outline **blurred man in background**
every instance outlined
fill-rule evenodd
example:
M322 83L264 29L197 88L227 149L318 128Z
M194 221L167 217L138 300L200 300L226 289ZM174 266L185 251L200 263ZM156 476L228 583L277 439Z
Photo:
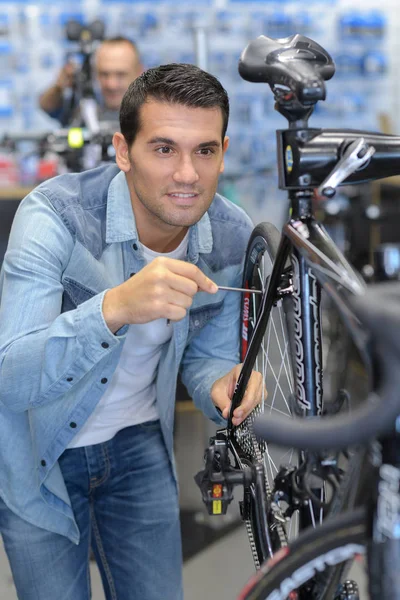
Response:
M130 39L119 36L104 40L97 49L94 56L94 72L98 87L98 121L118 122L120 105L124 94L130 83L143 72L143 68L137 47ZM75 97L74 89L77 67L73 62L67 62L62 68L55 83L42 93L39 100L40 107L53 118L57 119L63 127L73 124L81 125L78 104L80 99Z

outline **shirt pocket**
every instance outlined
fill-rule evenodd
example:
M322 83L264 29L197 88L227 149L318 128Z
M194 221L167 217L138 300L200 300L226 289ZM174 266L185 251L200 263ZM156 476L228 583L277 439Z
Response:
M98 292L94 291L80 283L70 278L64 277L62 282L64 287L63 304L63 312L75 308L87 300L91 299Z
M75 308L82 303L108 288L112 287L111 283L107 278L104 267L88 250L78 242L76 242L69 261L62 278L62 283L64 290L62 308L62 312Z
M192 336L199 332L210 320L217 316L222 312L224 304L223 299L221 301L211 304L201 306L191 309L189 313L189 335Z

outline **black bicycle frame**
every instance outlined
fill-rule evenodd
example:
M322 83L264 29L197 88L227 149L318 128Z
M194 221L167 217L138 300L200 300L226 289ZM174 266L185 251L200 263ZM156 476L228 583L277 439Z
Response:
M302 342L302 347L295 348L296 366L296 401L307 417L321 414L323 408L321 385L321 330L319 318L319 292L316 280L326 291L337 307L351 334L362 356L368 363L369 355L367 351L365 334L346 301L346 294L360 294L364 292L365 284L352 268L321 225L316 222L311 212L311 195L305 196L302 191L300 201L297 191L292 199L292 218L284 227L281 241L269 281L267 290L262 299L256 324L232 400L232 411L238 406L243 395L252 372L273 305L278 300L282 276L290 254L294 260L294 291L295 309L298 301L295 329L298 333L295 343Z
M365 181L396 174L400 169L400 137L355 130L327 130L305 128L281 130L277 132L279 185L280 189L288 190L291 204L291 220L284 226L282 239L270 278L267 292L262 299L259 316L247 352L232 400L231 416L243 396L259 350L273 304L278 300L282 275L290 254L294 259L294 273L301 291L297 298L296 286L293 298L301 315L295 324L300 331L302 348L298 345L293 348L296 358L296 401L307 417L321 414L323 406L320 376L320 354L321 347L319 315L319 299L315 303L312 294L315 290L315 277L324 288L337 307L365 363L369 365L370 359L366 344L366 336L346 301L347 294L363 294L365 287L363 280L353 269L322 226L317 223L313 215L312 202L314 188L320 185L331 172L350 143L361 137L376 150L372 159L363 169L352 174L345 183ZM228 433L233 428L230 416L228 423Z
M277 141L279 188L285 190L311 190L318 187L331 172L340 159L347 147L355 140L362 138L368 146L374 147L375 153L367 165L348 176L345 184L356 183L374 180L398 174L400 169L400 137L391 135L355 130L316 129L306 127L299 129L277 130Z

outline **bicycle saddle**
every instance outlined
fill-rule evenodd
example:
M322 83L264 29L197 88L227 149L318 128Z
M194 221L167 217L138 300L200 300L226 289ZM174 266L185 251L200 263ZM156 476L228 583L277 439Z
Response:
M279 39L268 38L262 35L249 43L242 53L239 62L239 73L242 78L251 82L265 82L269 84L278 102L291 100L293 96L304 106L314 105L318 100L324 100L326 95L324 80L328 80L334 75L335 69L334 63L327 51L314 41L302 35L296 34L290 37Z

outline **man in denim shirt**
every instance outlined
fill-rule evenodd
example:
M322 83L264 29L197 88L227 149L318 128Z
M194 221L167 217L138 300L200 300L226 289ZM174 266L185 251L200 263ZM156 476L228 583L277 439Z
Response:
M182 598L179 505L173 454L174 403L178 370L197 406L215 422L224 424L239 371L238 360L239 295L218 290L218 285L240 286L243 257L252 226L245 213L215 192L229 138L225 138L229 109L227 94L216 78L191 65L167 65L148 70L132 83L124 97L120 114L121 133L113 135L117 163L81 173L63 175L42 184L24 199L16 213L1 276L0 343L0 527L20 600L86 600L90 599L89 556L91 545L99 566L107 599L136 600L178 600ZM263 387L260 373L253 373L244 399L235 412L233 422L238 425L260 400Z

